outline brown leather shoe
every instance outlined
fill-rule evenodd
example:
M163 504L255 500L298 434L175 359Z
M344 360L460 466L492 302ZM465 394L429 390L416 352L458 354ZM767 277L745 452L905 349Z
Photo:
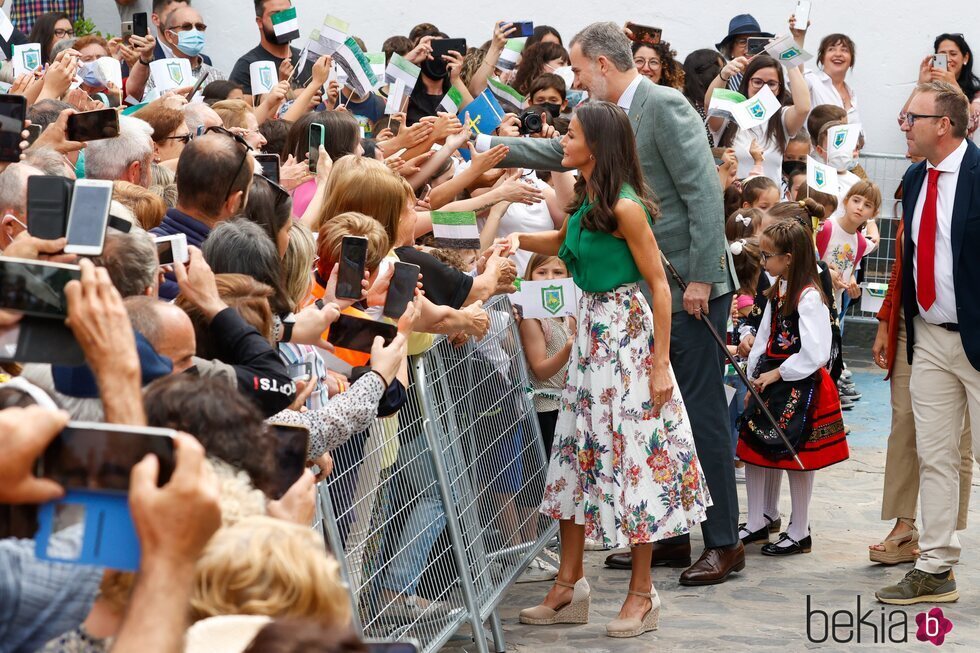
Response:
M744 547L740 541L737 545L729 548L706 548L696 563L681 574L679 581L681 585L694 586L717 584L724 582L732 572L741 571L745 566L745 556Z
M691 550L690 541L680 543L674 543L654 542L653 547L653 553L650 567L662 566L676 568L687 567L691 565ZM609 568L629 570L632 568L632 555L630 551L619 553L615 553L606 557L605 564Z

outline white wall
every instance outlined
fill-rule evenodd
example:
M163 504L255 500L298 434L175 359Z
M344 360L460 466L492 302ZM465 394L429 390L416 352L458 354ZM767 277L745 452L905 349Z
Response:
M611 20L621 24L627 19L660 27L681 58L697 48L711 47L727 33L728 20L737 13L752 13L766 30L779 34L787 32L786 21L795 8L795 0L692 0L673 4L669 11L655 11L634 0L562 0L538 3L530 12L527 3L508 0L490 3L431 0L356 2L349 0L295 0L304 38L328 12L351 23L352 33L363 38L370 50L378 51L384 39L393 34L406 34L414 24L428 20L452 36L466 37L471 45L486 41L496 20L531 20L556 27L567 42L578 29L595 20ZM867 140L867 151L905 153L905 143L894 119L916 81L919 62L931 49L933 36L943 32L962 32L980 55L980 3L975 0L947 0L943 2L864 0L814 0L807 48L815 55L819 39L827 33L842 31L856 40L857 64L850 83L857 94ZM207 51L218 67L228 75L237 57L258 43L252 0L193 0L209 26ZM104 30L118 35L120 27L114 1L90 0L86 4L87 14Z

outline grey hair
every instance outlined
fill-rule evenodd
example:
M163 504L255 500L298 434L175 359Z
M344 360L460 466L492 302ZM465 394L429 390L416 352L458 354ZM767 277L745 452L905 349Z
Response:
M113 138L101 139L89 142L85 150L85 173L87 178L109 180L122 179L126 171L133 162L139 161L146 169L147 177L153 154L152 127L145 121L129 116L119 116L119 135Z
M134 226L130 233L114 232L107 234L102 254L95 261L96 265L105 267L113 284L123 297L144 295L147 289L155 286L159 265L156 247L152 238L148 233ZM148 339L153 340L148 335L144 334Z
M25 155L24 162L36 168L46 175L53 176L60 176L75 180L75 170L67 163L65 157L50 147L43 148L32 148L26 151Z
M192 134L196 133L197 129L207 123L207 118L213 118L217 120L220 125L220 117L209 105L202 103L186 104L184 109L185 124Z
M23 218L27 212L27 181L29 177L38 174L39 170L25 163L12 163L0 175L0 209L7 210L12 212Z
M34 104L28 109L27 116L31 123L41 125L43 130L49 125L56 122L61 112L67 109L73 108L71 104L59 100L51 99L43 99Z
M612 22L597 22L586 27L573 37L569 45L570 49L577 44L580 48L583 54L589 61L594 62L601 56L606 57L621 73L635 68L629 42L621 27Z
M162 335L163 328L158 309L159 299L146 296L129 296L123 301L133 330L141 334L154 348Z

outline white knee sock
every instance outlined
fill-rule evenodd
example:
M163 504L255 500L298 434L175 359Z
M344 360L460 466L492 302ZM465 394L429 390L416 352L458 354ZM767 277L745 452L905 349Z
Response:
M746 527L751 533L767 525L764 515L765 492L766 486L766 475L769 469L746 463L745 467L746 491L748 506L748 515Z
M779 501L781 486L783 475L783 470L770 468L766 468L766 480L764 510L766 515L774 520L780 517L779 506Z
M809 535L809 508L814 482L814 472L794 471L788 471L792 507L791 522L787 531L790 538L799 542ZM789 543L784 541L784 545Z

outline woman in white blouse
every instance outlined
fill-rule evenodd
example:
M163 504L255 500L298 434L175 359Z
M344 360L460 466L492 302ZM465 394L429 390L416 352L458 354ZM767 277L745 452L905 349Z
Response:
M705 102L709 106L713 91L717 88L725 88L732 76L742 74L742 80L738 92L750 99L766 87L775 95L781 106L774 116L766 123L747 129L742 129L732 120L726 127L724 118L716 117L709 118L707 123L712 133L718 134L715 140L720 147L732 147L738 159L738 178L747 177L755 164L751 152L752 142L756 141L763 149L764 160L763 164L764 174L778 184L782 183L782 161L787 143L793 138L804 124L811 108L810 95L800 67L789 68L785 75L782 65L767 54L759 54L750 58L738 57L728 62L706 91ZM785 85L788 76L790 89Z
M818 49L817 58L818 70L806 70L804 76L811 95L813 106L828 104L840 107L847 111L847 124L860 124L856 94L852 88L846 81L846 75L853 68L855 59L855 43L846 34L834 33L823 38Z

